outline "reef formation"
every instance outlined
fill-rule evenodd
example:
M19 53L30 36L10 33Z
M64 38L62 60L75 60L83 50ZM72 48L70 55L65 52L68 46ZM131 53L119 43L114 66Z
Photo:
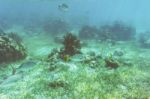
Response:
M0 39L0 63L4 63L11 62L18 60L23 59L27 56L26 50L24 46L21 42L22 41L17 41L19 40L19 36L15 38L16 37L12 38L7 35L3 35L3 37L1 34Z

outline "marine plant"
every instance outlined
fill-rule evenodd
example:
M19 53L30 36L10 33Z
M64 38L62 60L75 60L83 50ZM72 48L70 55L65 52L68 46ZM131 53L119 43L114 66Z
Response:
M81 43L79 39L78 40L77 36L71 33L67 33L63 38L62 42L61 42L63 45L62 49L61 47L60 50L54 49L52 51L48 56L48 61L54 61L58 59L59 58L60 58L65 62L67 62L71 60L71 56L75 55L76 54L80 54L81 53L80 48L81 50Z
M63 58L64 62L67 62L71 60L69 55L64 55Z
M80 52L81 46L80 41L77 37L76 35L75 37L75 35L71 33L67 33L64 37L63 43L62 41L64 47L61 49L59 54L61 58L65 58L66 55L72 56L76 54L79 54Z
M108 56L110 57L104 59L106 67L115 68L119 67L120 65L120 64L117 60L113 59L112 55Z

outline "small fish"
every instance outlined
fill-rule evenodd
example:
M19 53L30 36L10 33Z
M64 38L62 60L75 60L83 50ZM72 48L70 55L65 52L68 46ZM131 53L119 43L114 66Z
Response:
M38 63L35 61L30 60L20 65L17 69L18 71L18 69L21 70L26 70L30 69L36 65Z
M58 4L58 8L60 11L67 12L69 10L69 6L67 4L63 3L59 5Z

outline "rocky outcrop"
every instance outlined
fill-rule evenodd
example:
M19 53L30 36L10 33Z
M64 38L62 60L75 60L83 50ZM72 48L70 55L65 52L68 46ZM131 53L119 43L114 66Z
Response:
M22 59L26 57L26 52L25 48L21 42L19 43L15 41L15 40L11 38L6 35L2 36L0 36L0 64L3 63L11 62Z

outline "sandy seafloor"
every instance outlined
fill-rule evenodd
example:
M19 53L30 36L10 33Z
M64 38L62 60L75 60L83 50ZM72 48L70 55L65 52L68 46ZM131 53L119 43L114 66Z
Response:
M52 37L45 34L41 32L32 34L32 33L27 35L21 28L16 27L7 31L14 31L18 33L23 37L23 41L27 49L28 53L28 57L24 60L9 64L3 68L0 69L0 99L150 99L150 50L148 49L140 48L136 41L124 42L118 42L114 45L109 44L109 42L101 42L94 40L90 40L82 41L86 43L86 45L82 47L82 54L71 57L71 61L65 62L57 58L54 62L49 63L45 61L46 58L53 48L60 48L62 45L54 42ZM105 66L104 58L117 50L121 50L123 52L123 56L116 56L122 63L117 69L111 69ZM96 55L100 55L102 57L91 61L91 62L84 63L80 62L86 58L94 57L89 53L96 53ZM21 68L16 70L16 74L12 76L12 66L18 68L22 64L26 64ZM54 68L50 69L48 68L53 67L49 65L54 65Z

